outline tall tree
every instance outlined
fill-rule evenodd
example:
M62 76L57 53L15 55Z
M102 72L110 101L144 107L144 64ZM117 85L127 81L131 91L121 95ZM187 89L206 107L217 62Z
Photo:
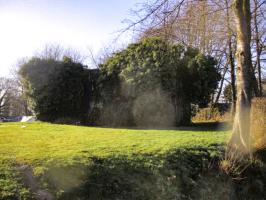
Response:
M237 35L237 51L236 55L237 63L237 93L236 112L234 120L233 130L233 134L230 143L231 147L236 148L239 152L248 153L250 152L250 132L249 128L250 122L250 113L251 97L252 81L251 68L252 64L251 57L251 49L250 45L251 37L251 23L250 0L234 0L234 7L236 23Z
M121 104L126 98L126 102L133 100L134 104L137 104L136 109L133 109L137 115L143 117L137 121L144 122L143 116L150 116L145 118L147 123L151 118L154 124L156 116L161 116L155 124L159 125L165 117L161 117L167 113L173 115L175 123L170 123L172 125L176 125L185 124L190 122L190 104L192 103L201 106L206 106L210 101L210 96L217 87L220 76L215 67L216 61L210 56L205 56L197 50L192 48L186 48L181 45L173 44L162 39L156 38L144 38L137 43L131 44L124 50L113 55L100 67L102 73L107 75L105 79L107 81L103 90L103 98L108 100L106 105L110 105L110 101L115 101L114 106ZM173 107L172 112L168 112L167 105L172 104ZM168 123L163 125L168 125L170 120L166 120ZM111 99L106 99L110 95ZM110 85L114 86L109 89ZM116 100L120 99L120 103ZM149 99L146 102L145 98Z
M183 1L160 0L145 4L139 13L138 11L138 16L140 16L140 20L130 25L140 26L141 36L158 36L162 38L166 38L171 42L184 44L184 45L199 49L200 52L206 55L210 55L218 61L217 68L223 75L216 94L212 94L212 103L216 103L220 100L220 96L224 87L224 82L230 77L232 77L232 85L235 85L234 81L235 76L234 71L234 65L235 37L234 22L232 22L232 0L225 0L221 1L216 0L202 1ZM228 72L232 72L232 76L229 76ZM161 5L167 4L167 6L163 6ZM230 45L231 49L227 46Z
M10 100L10 94L11 86L9 82L10 82L10 80L6 78L2 77L0 77L0 115L4 114L3 113L3 109L4 111L5 107L7 107Z
M261 40L265 34L265 30L260 30L261 27L259 26L265 26L265 22L263 23L261 23L262 20L263 22L265 18L261 20L260 19L259 13L264 11L259 7L264 3L262 3L258 0L253 0L254 6L253 16L254 34L255 45L256 59L254 67L254 71L256 70L258 74L257 76L258 78L258 96L261 96L262 94L262 69L261 62L262 46Z
M71 58L65 57L60 61L49 59L37 58L33 58L22 65L19 71L19 74L21 78L24 89L24 93L29 100L31 107L38 119L45 121L54 121L67 118L80 121L85 123L89 109L89 105L91 98L91 91L92 87L90 79L90 72L85 66L80 63L76 63L71 60Z
M233 32L230 23L230 13L229 4L228 0L225 0L226 6L226 22L228 38L228 59L230 67L231 86L232 104L232 109L231 107L232 113L233 116L235 112L236 100L236 92L235 75L235 60L233 50L233 41L232 43L233 36Z

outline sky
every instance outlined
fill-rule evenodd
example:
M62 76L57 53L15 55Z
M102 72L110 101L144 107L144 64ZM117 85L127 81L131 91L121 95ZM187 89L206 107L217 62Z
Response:
M36 52L42 50L46 44L58 44L66 48L72 48L77 50L84 54L90 49L96 54L102 48L111 44L114 46L113 41L117 36L117 32L127 25L121 22L127 18L133 18L130 14L130 9L134 8L140 0L0 0L0 64L0 76L8 76L12 67L16 65L21 58L30 57L37 53ZM125 43L130 42L130 37L125 35L116 43Z

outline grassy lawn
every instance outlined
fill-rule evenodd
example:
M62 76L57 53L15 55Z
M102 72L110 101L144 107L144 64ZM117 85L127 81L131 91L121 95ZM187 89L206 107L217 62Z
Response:
M184 128L177 130L162 130L128 129L100 128L50 124L48 123L34 122L36 123L0 123L0 199L28 199L30 194L27 189L23 185L19 174L15 169L17 165L30 165L36 176L41 177L40 181L43 187L49 188L60 199L71 199L71 195L78 193L73 189L75 184L72 183L71 193L65 182L61 184L57 182L62 176L72 175L72 179L77 170L83 175L89 171L90 175L86 174L95 184L88 183L88 178L82 180L82 187L86 187L86 191L83 190L78 192L89 199L97 198L108 199L106 196L114 198L118 198L116 189L112 188L112 192L106 193L106 182L110 181L112 187L114 182L118 184L119 191L125 191L125 194L118 194L129 197L142 199L147 196L137 196L133 191L132 187L136 188L144 180L136 180L133 184L133 180L141 173L147 173L148 180L146 191L151 189L154 182L162 181L162 183L167 185L166 180L173 172L175 167L181 167L181 162L197 170L203 170L196 167L203 165L205 159L207 164L215 157L219 157L220 152L219 147L223 145L229 135L229 131L219 130L205 130L201 127ZM94 195L88 194L90 190L97 191ZM159 173L162 180L157 180ZM119 177L113 174L120 172ZM68 196L63 195L67 190ZM189 172L188 177L194 175ZM191 162L197 163L191 166ZM104 178L109 176L108 181ZM162 190L157 188L156 192ZM154 179L156 173L156 181ZM132 182L128 182L129 178Z

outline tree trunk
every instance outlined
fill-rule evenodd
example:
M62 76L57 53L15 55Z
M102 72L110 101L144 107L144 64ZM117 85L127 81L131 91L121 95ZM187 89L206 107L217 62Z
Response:
M236 107L236 92L235 75L235 59L233 55L232 41L233 33L232 35L232 30L230 24L230 17L228 0L225 1L226 5L226 22L228 38L228 57L227 55L228 62L230 66L231 87L232 95L231 115L233 117L235 113Z
M217 95L213 104L217 104L219 100L223 87L224 82L226 73L228 69L227 63L224 68L224 70L220 83L220 85Z
M228 42L229 48L229 57L230 69L231 83L232 99L232 109L231 107L232 112L232 116L234 116L236 109L236 102L237 98L236 93L235 74L235 64L233 54L232 48L232 44L231 37L230 37Z
M258 72L258 87L259 91L258 92L258 96L262 96L262 87L261 70L261 65L260 61L261 51L260 42L258 26L257 16L258 2L257 0L254 0L255 9L254 12L254 23L255 33L256 49L256 64Z
M258 84L255 74L255 70L251 64L250 68L251 74L251 79L252 89L253 93L252 94L257 97L259 96L259 91Z
M191 107L190 102L186 99L184 94L183 91L182 83L177 81L176 82L176 94L175 94L173 99L173 103L175 110L175 124L176 126L185 125L189 125L191 122ZM180 95L175 95L178 94ZM177 74L177 71L176 72Z
M251 68L252 64L251 59L251 50L250 46L251 36L251 30L250 23L251 19L250 6L250 0L234 0L235 15L236 19L237 37L237 50L236 54L237 64L237 93L236 112L234 120L233 130L233 134L230 141L230 147L235 148L240 152L245 154L250 153L250 117L251 95L252 81Z

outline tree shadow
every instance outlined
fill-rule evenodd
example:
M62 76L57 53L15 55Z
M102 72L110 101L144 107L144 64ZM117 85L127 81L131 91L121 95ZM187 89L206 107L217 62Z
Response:
M187 126L171 127L137 127L133 126L127 127L120 126L122 127L101 126L98 128L104 128L121 129L140 130L160 130L164 131L168 130L187 131L193 131L197 132L197 131L201 132L202 131L207 132L211 132L215 131L219 132L220 131L227 131L232 129L232 125L230 123L224 122L204 122L202 123L193 123Z
M208 147L180 148L168 153L164 155L142 154L112 156L104 158L95 157L89 158L91 164L87 165L76 164L71 166L50 168L45 175L45 181L54 192L59 200L109 200L113 199L142 200L178 199L182 200L193 199L216 199L220 200L227 199L232 199L236 200L245 199L265 199L266 195L266 167L254 163L242 173L241 178L238 179L222 172L219 167L220 162L224 155L224 147L218 144L214 144ZM263 153L263 159L265 159L265 150Z
M262 162L266 164L266 148L262 149L260 149L255 152L254 155L256 158L257 159Z
M266 149L261 149L256 151L253 155L253 159L248 161L247 162L248 167L241 173L241 179L236 179L234 182L236 194L238 199L245 197L245 199L257 200L258 199L266 199Z
M58 167L52 168L46 173L45 177L46 181L58 195L58 199L63 200L73 200L77 199L81 200L100 199L104 200L115 199L143 200L148 199L199 199L200 192L204 191L208 191L210 185L216 184L227 185L229 179L220 177L224 176L217 170L217 164L221 157L221 146L214 144L213 146L207 147L200 147L181 149L177 149L164 155L157 156L150 154L135 155L127 156L123 155L104 158L100 158L96 157L90 158L90 165L86 166L76 165L69 167ZM216 196L224 197L224 193L223 188L215 192ZM209 176L211 182L203 186L203 177ZM204 179L205 183L209 179Z

